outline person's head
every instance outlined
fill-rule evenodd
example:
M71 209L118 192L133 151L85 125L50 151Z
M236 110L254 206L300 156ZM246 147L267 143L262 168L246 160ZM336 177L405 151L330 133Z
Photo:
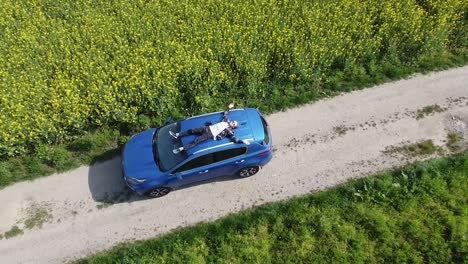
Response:
M229 124L230 127L233 128L237 128L238 126L238 122L234 120L235 121L230 121Z

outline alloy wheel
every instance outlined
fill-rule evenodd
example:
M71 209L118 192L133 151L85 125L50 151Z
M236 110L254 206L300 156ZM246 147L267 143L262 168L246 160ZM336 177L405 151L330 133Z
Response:
M252 176L258 172L259 171L259 167L255 166L251 167L248 167L244 168L239 171L239 176L245 178L243 177L248 177Z

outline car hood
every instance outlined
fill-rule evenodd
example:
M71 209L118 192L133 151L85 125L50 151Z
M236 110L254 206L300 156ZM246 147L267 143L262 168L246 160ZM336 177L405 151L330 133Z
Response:
M147 179L154 179L161 173L155 161L152 149L152 139L153 135L157 130L154 128L142 132L135 135L128 141L124 148L122 156L122 163L125 176L131 176L138 179L146 178Z

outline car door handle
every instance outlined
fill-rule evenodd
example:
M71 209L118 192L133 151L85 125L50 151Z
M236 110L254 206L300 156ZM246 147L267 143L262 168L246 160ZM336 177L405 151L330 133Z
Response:
M207 170L199 172L199 174L204 174L209 172L209 170Z
M246 160L241 160L234 163L238 164L242 163Z

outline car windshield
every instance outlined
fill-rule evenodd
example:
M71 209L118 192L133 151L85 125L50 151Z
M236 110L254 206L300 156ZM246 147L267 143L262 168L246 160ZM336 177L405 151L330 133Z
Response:
M161 171L166 171L172 168L181 162L185 159L185 154L182 153L178 154L173 154L173 149L177 148L181 146L180 140L177 140L170 136L169 131L178 132L180 126L178 122L174 122L158 129L155 142L157 147L156 149L157 153L155 153L158 158L159 163L159 167Z

